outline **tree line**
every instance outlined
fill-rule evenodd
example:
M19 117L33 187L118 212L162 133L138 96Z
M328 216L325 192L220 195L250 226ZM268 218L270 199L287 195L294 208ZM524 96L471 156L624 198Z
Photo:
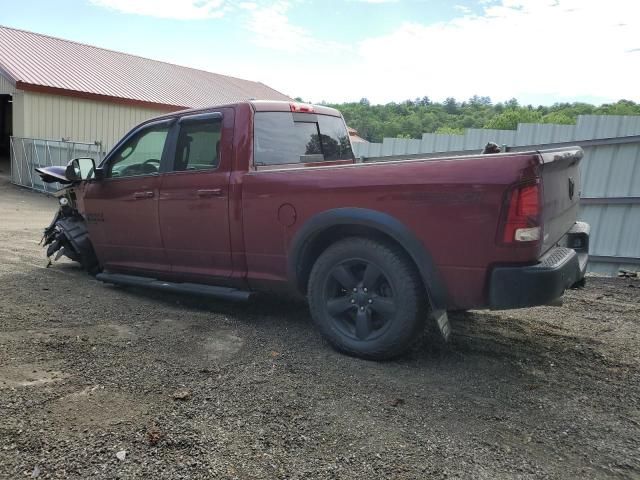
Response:
M591 114L614 115L640 115L640 104L627 100L597 106L582 102L566 103L559 103L549 106L520 105L516 99L493 104L489 97L474 96L467 100L460 102L451 97L440 103L424 97L397 103L393 102L382 105L372 105L365 97L358 102L326 105L336 108L342 112L348 125L356 129L360 136L371 142L381 142L384 137L409 138L420 138L424 132L459 134L467 128L517 129L517 123L542 123L575 124L578 115Z

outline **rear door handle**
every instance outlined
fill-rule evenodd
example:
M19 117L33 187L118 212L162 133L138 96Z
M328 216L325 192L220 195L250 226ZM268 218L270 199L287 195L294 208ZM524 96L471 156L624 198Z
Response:
M140 199L149 198L153 198L154 196L154 192L152 191L146 191L142 192L135 192L133 195L134 199Z
M222 195L222 189L220 188L216 188L212 189L203 189L197 190L197 195L200 197L207 197L218 196Z

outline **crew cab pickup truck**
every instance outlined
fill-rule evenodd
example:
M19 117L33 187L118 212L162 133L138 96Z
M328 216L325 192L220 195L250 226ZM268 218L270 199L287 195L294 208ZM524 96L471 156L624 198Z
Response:
M579 164L583 154L581 148L364 163L355 160L342 114L324 106L282 102L250 101L223 106L173 113L142 123L125 136L97 167L91 159L75 159L66 167L39 169L43 179L67 185L57 193L62 207L44 234L49 256L61 254L79 262L102 281L244 299L253 291L289 291L307 297L313 319L324 336L340 351L371 359L383 359L403 354L420 336L428 319L435 319L446 336L448 311L477 308L508 309L555 303L566 289L583 283L588 255L589 225L576 221L580 190Z

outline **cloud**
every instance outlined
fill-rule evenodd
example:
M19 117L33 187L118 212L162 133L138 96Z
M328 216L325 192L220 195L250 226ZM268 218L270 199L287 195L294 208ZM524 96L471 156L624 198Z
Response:
M287 12L290 7L290 3L283 1L277 1L269 5L259 5L255 3L243 4L243 8L249 12L249 18L245 27L255 35L254 39L260 46L273 49L292 52L304 50L314 41L310 35L301 27L293 25L289 22Z
M640 101L638 49L638 33L640 29L640 1L614 0L479 0L473 11L455 1L456 17L448 21L428 24L411 21L398 25L388 33L376 35L366 29L366 18L355 18L350 44L341 44L330 25L311 18L303 26L292 22L289 17L292 10L304 4L304 0L243 0L231 3L227 0L89 0L94 4L128 13L178 19L217 18L231 10L256 47L255 54L225 63L225 73L259 80L291 95L315 101L345 101L367 97L374 103L426 96L440 100L451 95L462 100L476 94L490 96L497 101L515 97L527 102L571 101L579 98L606 101L624 98ZM350 0L363 3L380 3L393 0ZM353 33L370 36L353 41ZM217 63L208 68L217 72L220 67Z
M362 3L377 4L392 3L396 3L400 0L351 0L354 1Z
M469 7L462 5L455 5L454 8L454 10L461 12L463 14L468 15L472 13L472 11Z
M108 8L122 13L164 18L183 20L192 20L218 18L222 17L226 11L224 4L224 0L90 0L91 3L97 6Z
M287 14L291 7L291 2L283 0L277 0L271 3L261 4L253 2L240 3L240 7L247 11L249 16L245 27L254 34L253 42L260 47L291 53L308 53L331 49L335 50L343 48L338 43L331 40L322 40L315 37L306 29L290 22Z
M480 15L464 12L450 21L428 25L412 22L403 23L390 33L365 39L358 43L350 65L342 69L339 77L328 72L314 83L307 81L293 85L298 77L294 72L281 72L292 85L283 87L286 91L315 100L341 100L367 97L376 103L428 95L439 100L451 95L463 100L475 94L490 95L495 101L515 97L533 102L545 99L606 98L610 99L625 98L640 100L637 80L640 76L640 63L630 49L636 48L640 23L640 2L588 0L502 0L483 4ZM317 59L321 63L331 59Z
M258 4L254 2L241 2L239 5L240 8L247 10L255 10L258 8Z

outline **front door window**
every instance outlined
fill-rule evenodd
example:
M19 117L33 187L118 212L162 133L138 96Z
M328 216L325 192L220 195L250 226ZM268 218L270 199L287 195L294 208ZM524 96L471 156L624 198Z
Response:
M110 163L107 174L108 177L130 177L135 176L157 174L160 168L160 163L169 129L169 125L162 125L143 130L137 133L123 145L120 148Z

